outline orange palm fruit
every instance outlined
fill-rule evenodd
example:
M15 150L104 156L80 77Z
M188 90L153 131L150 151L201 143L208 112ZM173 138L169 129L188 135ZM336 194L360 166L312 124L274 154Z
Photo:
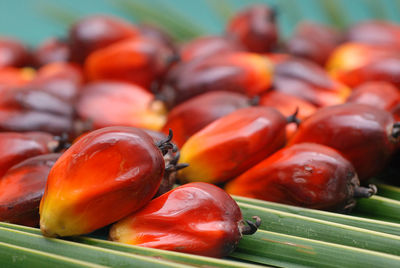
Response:
M194 134L210 123L238 109L250 106L250 99L244 95L239 93L224 91L215 91L202 94L186 101L173 108L168 114L167 121L163 128L163 133L167 133L171 128L174 132L174 142L180 147Z
M273 69L273 64L267 57L253 53L241 52L230 53L203 58L177 64L172 68L165 79L165 83L161 88L160 94L158 95L159 99L164 100L170 108L195 96L208 92L224 90L245 94L249 96L255 96L265 91L271 86Z
M82 64L89 54L98 49L103 48L117 41L136 36L138 35L138 29L132 24L122 19L108 15L94 15L92 16L87 16L77 22L70 28L68 40L71 52L71 58L72 60Z
M55 38L49 38L40 44L33 52L33 62L36 67L40 67L50 63L59 62L68 62L70 58L71 54L67 41L61 39Z
M149 89L152 82L162 77L170 66L173 55L173 51L161 43L151 39L140 37L132 38L120 41L101 49L99 49L89 55L85 62L85 72L89 80L116 80L138 84L143 87Z
M396 24L386 21L372 20L368 20L353 25L348 28L345 34L345 39L350 42L354 42L375 45L384 46L388 46L400 48L400 26Z
M255 216L256 222L246 221L248 225L244 222L240 209L234 200L220 188L210 184L198 182L186 184L176 188L153 200L140 210L123 219L112 226L110 232L110 238L115 241L140 246L181 252L220 258L229 255L236 247L243 235L254 233L261 223L261 219Z
M324 25L306 21L298 24L292 37L288 40L286 45L288 52L292 55L310 60L322 66L325 64L329 57L332 52L339 43L341 38L340 34L334 29L330 27Z
M23 67L28 65L31 61L31 56L29 51L20 41L10 38L0 37L0 68L7 67Z
M31 157L44 154L50 153L53 148L54 143L53 136L47 133L39 132L18 133L14 132L2 132L0 135L0 178L6 173L8 169L22 161Z
M295 121L303 120L307 118L313 114L317 111L317 107L311 103L307 101L291 95L276 91L270 91L265 93L260 96L259 105L264 106L277 108L276 109L280 112L287 118L295 114ZM293 122L286 125L287 137L290 138L294 133L297 129L297 123Z
M318 144L308 143L302 143L287 147L280 150L245 172L237 178L229 182L225 187L228 193L243 196L281 203L310 208L345 212L350 210L355 206L355 201L354 197L368 197L375 193L376 189L372 186L369 188L360 187L358 177L352 164L332 148Z
M7 67L3 67L5 68L0 68L0 91L3 91L4 89L21 87L25 85L31 81L35 76L36 75L36 71L30 68L23 68Z
M237 42L228 37L222 36L204 36L192 40L182 45L180 49L180 57L182 61L189 61L195 59L201 58L233 52L244 51L245 49Z
M291 57L277 64L275 68L275 74L273 84L274 90L301 98L310 102L318 107L327 106L344 103L350 93L350 89L343 84L333 79L327 74L325 70L315 63L304 59Z
M128 127L107 127L89 133L76 142L57 160L49 174L46 188L40 206L40 226L42 233L46 236L68 236L88 233L112 223L124 217L145 205L156 193L163 177L165 165L163 155L174 146L169 142L172 137L165 141L155 144L150 136L140 129Z
M101 81L88 84L84 87L76 104L77 113L81 119L91 121L95 129L103 127L119 125L146 128L154 130L160 130L165 123L166 117L166 111L162 103L158 101L154 101L154 95L141 87L131 84L119 82Z
M259 53L271 51L277 44L278 38L278 28L276 22L276 11L265 5L258 4L249 7L237 13L228 23L226 31L228 36L230 36L238 40L245 47L250 51Z
M352 103L345 104L321 108L314 114L302 122L289 144L294 144L306 142L311 142L325 145L333 148L337 150L353 164L361 181L365 181L379 172L387 163L389 159L394 152L400 136L400 125L394 121L393 116L387 111L364 104Z
M287 122L284 116L274 108L264 107L250 107L238 110L218 119L205 127L188 139L181 149L181 157L179 162L189 164L188 167L178 172L178 178L183 181L200 181L214 183L224 182L237 176L285 145L286 139L285 129Z
M48 173L60 154L45 154L26 159L9 169L0 180L0 221L2 221L29 226L35 227L39 225L39 206L46 184Z

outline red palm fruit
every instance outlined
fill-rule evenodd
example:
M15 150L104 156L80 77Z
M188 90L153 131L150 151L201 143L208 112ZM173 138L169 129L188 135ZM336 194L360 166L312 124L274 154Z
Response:
M312 142L325 145L333 148L337 150L353 164L361 181L366 180L381 170L385 165L395 149L400 131L398 124L395 124L393 117L389 112L365 104L350 103L329 107L321 108L314 114L300 124L299 128L289 143L292 144L307 142Z
M157 42L174 51L176 50L175 45L171 37L164 31L155 25L149 24L140 24L137 26L141 36L148 39L153 39Z
M285 129L287 122L284 116L275 109L267 107L251 107L240 109L221 118L208 125L192 136L184 145L181 150L181 158L179 162L188 164L190 166L178 172L178 178L183 181L201 181L213 183L218 183L226 181L235 177L262 160L285 145L286 140Z
M77 22L70 28L69 35L69 42L71 53L71 58L72 60L82 64L89 54L98 49L103 48L115 42L132 37L137 36L138 32L137 28L132 24L119 18L107 15L96 15L85 17Z
M69 46L67 42L63 40L56 38L49 38L42 43L37 47L33 53L33 61L35 66L40 67L50 63L57 62L65 62L69 61L70 55L71 54Z
M170 64L170 60L173 56L173 52L162 44L152 39L138 38L130 38L132 39L122 40L90 54L85 62L85 72L89 80L117 80L134 83L146 88L150 88L151 83L161 77L166 71Z
M220 36L204 36L192 40L185 44L180 48L180 54L181 60L185 61L189 61L194 59L203 58L216 55L233 52L244 51L244 48L238 43L228 37Z
M42 233L46 236L68 236L88 233L114 222L137 210L149 202L157 191L164 173L164 163L163 154L174 146L169 142L172 137L167 140L155 145L151 137L140 129L127 127L108 127L91 132L74 143L56 162L49 174L45 192L40 205L40 226Z
M21 87L25 85L29 82L35 77L36 73L33 69L29 68L24 68L4 67L5 68L0 68L0 91L1 91L8 88L14 88Z
M172 107L195 96L212 91L218 91L222 90L240 93L250 96L255 96L267 90L271 84L273 68L271 61L265 57L254 53L239 52L233 53L231 53L180 63L173 67L167 76L166 83L162 88L159 98L165 101L168 106Z
M132 214L113 225L110 231L110 238L115 241L135 245L213 257L224 257L230 254L236 247L243 234L253 234L261 223L261 219L255 216L256 222L246 221L250 226L245 225L240 209L234 200L223 190L213 185L205 183L190 183L176 188L153 200L140 210Z
M350 93L350 89L346 86L328 76L324 69L310 61L298 58L289 58L276 65L273 84L275 90L284 93L301 98L319 107L344 103Z
M0 180L0 221L2 221L29 226L35 227L39 225L39 206L46 184L48 173L60 154L46 154L29 158L23 161L9 169Z
M387 82L371 81L362 84L358 87L354 89L350 95L347 100L348 103L358 103L370 105L387 111L391 112L394 107L400 104L400 91L396 87L391 84Z
M166 110L160 102L154 100L154 95L142 88L132 84L117 82L111 82L104 81L87 84L82 90L80 97L77 102L76 107L77 112L81 119L88 120L92 122L94 128L99 128L107 126L119 125L141 127L156 130L161 129L165 122L166 118Z
M14 39L2 37L0 37L0 68L7 67L23 67L29 65L31 58L30 52L28 50L22 43Z
M369 20L371 21L364 21L353 25L348 28L345 34L346 40L353 42L384 46L390 46L400 48L400 26L387 21Z
M302 23L298 24L294 33L287 43L287 49L289 53L295 56L307 59L312 61L318 64L323 66L328 59L330 55L335 48L340 42L340 36L338 32L332 28L327 26L307 21Z
M351 70L343 71L334 74L337 79L342 82L351 87L355 87L369 81L385 81L391 83L396 86L400 88L400 81L398 78L400 75L400 55L387 55L375 59L371 59L368 63L357 68Z
M168 114L167 121L163 128L163 133L168 133L169 129L174 130L174 142L180 147L194 134L204 127L217 119L222 117L232 112L250 105L250 100L245 95L233 92L223 91L215 91L202 94L186 101L173 108Z
M243 196L292 205L305 207L309 208L344 212L351 210L355 206L355 201L354 197L368 197L375 193L376 189L372 186L369 188L360 187L358 178L354 168L350 162L343 157L335 150L329 147L318 144L308 143L300 143L280 150L245 172L237 178L228 183L225 187L228 193Z
M263 106L274 107L286 117L293 116L295 114L297 121L306 119L317 111L317 107L309 102L299 98L298 97L275 91L271 91L261 95L259 105ZM297 129L297 124L294 122L287 124L286 129L286 133L288 138L292 136Z
M391 56L397 54L397 50L390 47L379 46L368 44L356 43L348 42L350 43L345 43L335 48L327 62L326 66L328 71L331 76L339 79L344 74L368 64L372 61L379 58L386 56Z
M271 51L277 44L278 38L278 30L276 22L276 12L272 9L265 5L254 5L237 13L228 23L227 30L227 34L238 40L242 44L250 51L259 53Z
M9 168L22 161L31 157L43 154L50 153L51 148L53 140L53 136L49 134L45 133L24 133L6 132L2 132L0 135L0 178L6 173Z
M74 102L84 81L83 72L79 66L74 64L59 62L48 64L42 67L38 70L37 75L27 86L31 89L39 90L44 91L61 99L67 102L72 103Z

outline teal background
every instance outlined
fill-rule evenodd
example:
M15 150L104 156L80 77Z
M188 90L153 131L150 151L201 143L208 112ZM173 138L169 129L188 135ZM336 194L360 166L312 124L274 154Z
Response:
M328 24L344 27L358 21L375 18L385 19L400 22L400 0L272 0L256 1L234 0L157 0L139 1L131 0L146 5L150 8L165 14L171 14L165 10L165 5L186 17L201 28L204 33L219 33L223 31L225 22L230 13L240 8L253 3L268 3L278 8L279 14L279 25L284 36L288 36L292 31L299 20L306 19ZM35 45L46 38L52 36L62 37L66 35L69 24L74 20L89 14L96 14L101 13L114 14L135 22L134 17L125 9L118 6L119 1L105 0L0 0L0 35L12 36L20 39L31 45ZM216 4L223 10L224 17L217 11ZM169 18L174 19L174 12Z

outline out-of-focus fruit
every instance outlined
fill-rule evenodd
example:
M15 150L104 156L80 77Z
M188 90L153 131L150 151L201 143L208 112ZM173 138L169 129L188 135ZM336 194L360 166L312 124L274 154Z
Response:
M327 26L306 21L308 22L302 22L298 24L294 33L287 43L287 48L289 53L295 56L307 59L317 63L323 66L328 59L330 55L335 48L339 43L341 38L338 32L332 28Z
M389 112L363 104L348 103L346 104L321 108L318 112L311 116L300 124L299 128L289 143L293 144L307 142L311 142L325 145L333 148L337 150L353 164L361 181L368 179L373 176L383 168L394 151L399 140L400 126L394 122L393 116Z
M36 73L37 72L33 69L29 68L21 68L7 67L3 67L5 68L0 68L0 91L3 91L4 89L21 87L25 85L29 82L35 77Z
M3 176L0 180L0 221L10 222L12 223L35 227L39 225L39 204L45 189L48 173L60 154L46 154L29 158L10 168Z
M163 76L170 65L170 61L173 56L173 51L153 39L140 38L136 37L120 41L101 49L99 49L89 55L85 62L85 72L89 80L116 80L138 84L144 88L149 89L152 82Z
M138 35L138 29L132 24L119 18L106 15L95 15L85 17L74 24L69 31L69 38L68 38L70 47L72 60L82 64L89 54L98 49L103 48L115 42Z
M158 101L154 101L154 95L142 88L132 84L117 82L102 81L88 84L83 88L80 97L77 102L76 107L77 112L81 119L86 120L91 120L94 129L103 127L119 125L146 128L154 130L160 130L166 122L166 111L162 103Z
M167 76L166 82L162 88L159 98L165 101L168 106L172 107L188 99L206 92L223 90L245 94L249 96L255 96L265 91L271 86L273 70L273 66L271 61L267 57L252 53L241 52L231 53L180 63L173 67Z
M202 94L186 101L173 108L168 114L167 122L163 128L163 133L168 133L169 129L174 130L174 142L180 147L194 134L210 123L238 109L246 107L250 105L250 101L249 98L242 94L225 91L215 91Z
M274 10L265 5L254 5L239 12L228 22L227 31L228 36L230 36L236 39L250 51L259 53L271 51L277 44L278 38L278 31L276 21L276 14Z
M244 173L240 176L227 184L226 189L228 193L248 197L309 208L344 212L352 209L356 203L354 197L369 197L377 191L373 186L366 188L359 186L359 180L352 164L342 156L336 150L319 144L307 143L302 143L287 147L282 149L269 157Z
M55 38L49 38L42 43L37 47L33 53L33 59L34 65L40 67L50 63L57 62L66 62L70 59L71 54L69 46L67 42L63 40Z
M68 236L88 233L114 222L124 217L145 205L154 195L157 191L164 173L164 163L163 154L173 147L168 140L156 146L150 136L140 129L127 127L108 127L91 132L74 143L56 162L49 174L45 192L40 205L40 226L42 233L46 236Z
M0 37L0 68L7 67L24 67L30 64L31 60L31 56L27 48L20 42L14 39L4 37Z
M298 97L302 99L306 100L319 107L327 106L344 103L350 93L350 89L343 84L329 77L325 70L316 64L310 61L298 58L289 58L277 64L275 68L273 86L275 90L281 92Z
M264 107L251 107L240 109L221 118L213 122L192 136L184 145L181 150L181 157L180 162L189 164L190 166L178 172L178 178L183 181L200 181L214 183L224 182L237 176L246 170L259 162L285 145L286 140L285 127L287 123L285 117L274 108Z
M250 225L246 227L239 207L231 197L221 189L213 185L205 183L190 183L179 187L153 200L142 209L130 215L111 227L110 236L112 240L119 242L141 246L214 257L225 257L233 251L244 234L253 234L261 223L260 219L256 217L256 223L245 221Z

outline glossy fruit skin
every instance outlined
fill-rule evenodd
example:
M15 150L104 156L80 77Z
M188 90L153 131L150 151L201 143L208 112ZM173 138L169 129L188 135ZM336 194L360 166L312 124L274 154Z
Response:
M9 38L0 37L0 68L7 67L23 67L29 65L31 58L30 54L28 50L22 43L17 40Z
M394 151L397 141L391 135L394 122L393 116L389 112L363 104L349 103L335 106L322 108L316 113L301 123L298 130L288 144L294 144L306 142L312 142L325 145L333 148L337 150L353 164L361 181L368 179L382 169Z
M286 119L276 109L267 107L250 107L240 109L221 118L211 123L191 137L184 145L181 150L181 157L179 162L188 164L190 166L178 172L178 178L183 181L200 181L212 183L217 183L224 182L237 176L252 166L256 164L285 145L286 139L285 129L286 123Z
M50 63L57 62L68 62L71 55L70 49L67 42L63 40L55 38L49 38L43 42L37 47L33 53L33 61L35 66L40 67Z
M189 99L196 96L207 92L224 90L244 94L250 96L255 96L265 91L271 86L273 67L272 63L268 58L254 53L241 52L229 53L195 60L178 64L171 69L166 78L166 82L162 88L160 95L170 108Z
M248 197L269 201L310 208L335 211L343 211L353 203L354 188L360 184L354 168L351 163L342 156L335 150L329 147L317 144L309 143L300 143L281 149L227 184L225 188L228 193Z
M174 43L170 35L162 29L152 24L140 23L142 24L137 25L141 37L142 37L155 40L156 42L163 45L168 48L172 51L176 51L176 48Z
M394 107L400 104L400 91L396 87L391 84L387 82L371 81L362 84L358 87L354 89L350 95L347 100L348 103L358 103L370 105L387 111L391 112Z
M306 60L292 57L287 59L276 65L273 86L275 90L281 92L298 97L310 102L318 107L329 106L344 103L350 93L350 89L348 87L329 77L325 70L313 62Z
M49 142L53 141L53 136L49 134L45 133L37 132L19 133L11 132L0 132L0 178L6 173L8 169L22 161L31 157L43 154L50 153L50 150L48 146Z
M156 193L162 179L165 165L162 153L154 143L151 137L139 129L127 127L108 127L91 132L77 141L58 159L49 174L45 192L40 205L40 226L43 234L47 236L68 236L88 233L114 222L124 217L145 205Z
M91 16L88 16L75 23L70 29L68 38L70 47L72 60L82 64L89 54L98 49L103 48L117 41L136 36L138 35L138 31L136 27L128 22L123 20L122 19L107 15L95 15Z
M306 21L302 22L296 26L295 32L286 44L288 52L292 55L310 60L322 66L325 64L329 57L332 52L339 43L341 38L339 33L332 28L324 25Z
M40 201L44 192L48 174L51 168L57 159L62 154L45 154L26 159L9 169L0 180L0 221L2 221L29 226L34 227L39 226L39 207Z
M163 129L163 133L168 133L169 129L174 130L174 143L180 147L193 135L204 127L217 119L222 117L241 108L244 108L250 106L250 100L245 95L233 92L223 91L216 91L212 92L208 92L192 98L174 107L168 114L167 121Z
M142 209L134 213L112 226L110 233L111 240L141 246L168 250L213 257L225 257L235 249L241 237L238 225L242 219L241 211L235 201L221 189L213 185L205 183L190 183L174 189L150 202Z
M274 10L265 5L254 5L237 13L228 23L226 33L230 36L237 39L244 46L250 51L259 53L271 51L276 45L278 40L278 32L277 25L275 21L276 15Z
M87 84L83 89L76 104L76 109L78 114L81 119L91 121L94 129L103 127L120 125L146 128L154 130L160 130L164 124L166 119L166 111L160 103L154 102L154 95L141 87L131 84L119 82L101 81Z
M385 46L390 46L400 48L400 27L397 25L386 21L372 20L364 21L351 26L344 35L347 41L374 45Z
M317 107L311 103L305 100L299 98L295 96L287 94L277 91L270 91L261 95L259 103L260 106L273 107L277 109L280 112L287 118L294 115L298 111L296 118L301 121L307 118L313 114L317 111ZM287 133L288 138L292 136L297 129L297 125L294 121L293 123L289 123L286 127Z
M216 55L233 52L243 51L245 50L240 44L228 37L222 36L204 36L192 40L182 45L180 49L180 56L182 61L189 61L194 59L203 58Z
M136 37L120 41L98 50L90 54L85 62L85 72L89 80L116 80L134 83L143 87L149 89L152 82L164 75L170 64L169 61L173 55L173 51L153 39L149 39Z

